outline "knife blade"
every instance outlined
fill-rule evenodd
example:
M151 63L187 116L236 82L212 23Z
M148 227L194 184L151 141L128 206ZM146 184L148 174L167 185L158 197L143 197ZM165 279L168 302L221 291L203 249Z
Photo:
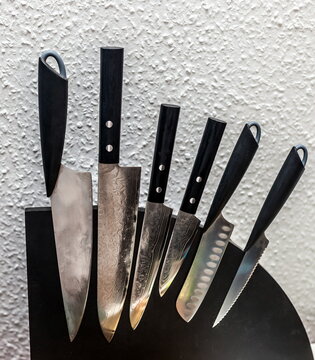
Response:
M179 115L180 110L179 106L162 104L160 110L156 141L148 197L144 217L140 241L132 290L130 308L130 320L132 328L135 329L138 325L146 308L159 267L164 246L164 243L172 213L172 209L164 205L165 196L172 155Z
M124 52L123 48L106 47L101 49L101 73L100 96L100 128L99 151L99 180L98 203L98 253L97 298L98 315L101 328L106 339L111 342L117 328L127 293L134 249L136 224L138 208L141 167L123 167L119 165L121 116L123 69L123 60Z
M289 197L304 171L308 155L307 150L303 145L299 145L292 148L278 174L265 201L256 221L248 241L245 247L243 258L230 287L213 326L214 327L219 324L231 309L248 283L256 268L260 259L268 245L269 241L265 235L265 232L279 212ZM301 159L298 153L299 149L303 151L303 159Z
M70 341L73 341L79 329L83 316L88 294L90 278L92 247L92 181L90 172L80 172L72 170L61 164L65 135L67 115L68 81L65 66L59 54L54 51L46 51L39 57L38 81L39 116L42 154L47 196L50 197L57 258L63 301ZM49 66L46 60L52 56L58 63L59 73Z
M222 214L222 210L234 192L241 180L252 160L258 148L261 132L259 124L255 122L250 122L245 125L232 153L222 177L215 195L203 229L203 233L194 259L192 265L177 299L176 304L177 311L184 320L189 322L196 313L209 289L223 256L233 229L234 225L226 220ZM254 136L251 130L252 127L256 128L256 136Z
M160 296L163 296L171 284L177 274L192 243L195 233L199 226L200 220L195 215L214 160L224 132L227 123L213 118L208 118L198 151L181 206L176 219L172 234L164 260L160 276L159 287Z

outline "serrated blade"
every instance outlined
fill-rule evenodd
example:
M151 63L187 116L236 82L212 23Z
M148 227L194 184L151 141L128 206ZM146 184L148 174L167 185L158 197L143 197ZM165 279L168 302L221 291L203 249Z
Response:
M261 257L269 243L268 239L263 234L249 250L245 254L236 274L227 294L216 319L213 325L213 327L220 323L230 310L237 300L246 286L248 282L253 274L258 264Z
M91 262L92 246L92 183L91 174L87 172L78 172L61 165L57 181L53 192L51 196L51 203L56 249L61 286L64 306L70 341L74 339L80 326L84 312L89 289Z
M130 320L132 328L135 329L139 323L147 305L154 283L158 270L163 251L165 239L167 232L172 212L172 209L161 203L155 203L147 201L146 206L138 254L137 261L132 290L130 308Z
M160 277L159 282L159 288L160 296L163 296L173 281L177 274L184 260L193 240L200 223L200 220L195 216L189 213L180 210L178 213L175 224L173 230L172 236L169 243L167 251L162 268Z
M176 306L178 312L185 321L189 322L197 312L209 289L218 268L227 246L234 227L234 225L230 223L220 214L208 229L203 234L196 254L188 275L177 299Z
M137 218L141 167L121 167L116 164L99 164L98 229L98 269L97 292L98 314L101 327L104 335L108 341L111 341L117 327L121 314L126 296L129 280L132 262L135 240L136 220Z

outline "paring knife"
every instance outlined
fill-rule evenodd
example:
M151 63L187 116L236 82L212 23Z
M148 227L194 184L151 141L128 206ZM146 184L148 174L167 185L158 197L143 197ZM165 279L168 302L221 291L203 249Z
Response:
M307 160L307 150L303 145L299 145L292 148L285 161L269 193L259 214L245 248L243 258L227 294L217 317L213 326L214 327L225 317L243 291L254 272L263 253L268 245L269 241L265 236L265 232L285 203L299 180L304 171ZM303 159L301 159L298 153L299 149L303 151Z
M97 287L97 301L99 321L104 335L108 341L112 340L119 321L127 292L134 249L136 223L138 208L141 167L119 167L121 114L123 70L123 48L106 47L101 49L101 73L100 96L99 180L98 203L98 264Z
M72 170L61 164L65 135L67 115L68 81L65 66L59 54L54 51L45 51L39 58L38 81L39 115L42 154L47 196L51 198L51 205L55 240L61 287L70 341L74 339L79 329L84 312L89 289L92 247L92 185L91 174L87 172L79 172ZM58 64L60 74L46 63L48 57L53 57Z
M172 213L172 209L164 205L165 196L172 155L179 115L180 110L179 106L162 104L161 106L153 161L151 175L150 185L143 223L132 290L130 308L130 319L132 328L135 329L139 323L146 308L158 270L163 250L170 219Z
M159 288L160 296L163 296L171 284L178 272L189 250L197 229L199 228L200 221L195 215L214 160L224 132L226 126L226 122L211 118L209 118L206 125L194 164L182 203L176 219L172 234L162 268L159 281Z
M199 308L211 284L226 248L234 226L223 217L222 212L223 209L237 187L251 162L258 148L261 132L259 124L255 122L250 122L245 125L232 153L220 182L205 223L202 236L193 262L187 277L181 290L176 303L177 310L180 315L185 321L189 322L193 317ZM256 136L254 136L251 130L252 126L256 128Z

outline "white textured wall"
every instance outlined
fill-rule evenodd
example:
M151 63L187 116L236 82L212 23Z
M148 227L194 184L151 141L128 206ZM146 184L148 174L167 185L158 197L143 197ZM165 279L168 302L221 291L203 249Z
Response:
M203 220L230 151L245 121L258 120L264 129L259 151L237 192L228 205L224 215L236 224L233 240L243 246L262 202L290 147L300 142L309 146L310 156L307 170L288 203L268 231L270 246L262 261L266 268L283 286L298 310L312 339L315 340L314 278L315 274L314 259L315 243L314 232L315 210L314 150L315 144L315 5L313 0L286 1L232 0L191 1L185 0L151 1L131 0L99 1L45 0L2 0L0 7L0 199L0 273L0 359L29 359L24 228L23 208L29 206L49 205L45 197L40 149L37 106L37 57L43 49L56 49L63 55L70 78L70 94L69 115L64 156L65 162L76 169L92 170L95 190L96 184L98 126L99 45L119 45L125 47L125 67L122 138L122 164L143 165L141 196L143 205L146 194L160 102L173 102L182 106L167 202L178 209L207 116L212 115L227 121L228 125L217 162L210 177L199 213Z

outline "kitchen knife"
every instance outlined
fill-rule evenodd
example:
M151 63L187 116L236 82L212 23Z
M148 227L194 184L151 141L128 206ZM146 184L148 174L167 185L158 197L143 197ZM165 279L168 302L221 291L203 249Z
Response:
M191 174L181 206L177 216L173 230L172 236L170 240L160 275L159 288L160 295L163 296L171 284L178 272L190 247L200 223L200 221L195 215L214 160L226 126L225 122L211 118L209 118L206 125Z
M135 329L140 321L147 305L158 270L163 250L165 240L172 212L172 209L164 205L164 201L174 144L176 132L180 109L179 106L162 104L161 106L154 154L148 198L145 211L142 229L132 290L130 309L130 319L132 328Z
M185 321L189 322L193 317L199 308L211 284L226 248L234 226L223 217L222 212L223 209L237 187L252 160L258 148L261 132L259 124L255 122L250 122L245 125L232 153L220 182L205 223L202 236L193 262L187 277L181 290L176 303L177 310L180 315ZM256 128L256 136L254 136L251 130L252 126Z
M245 248L243 258L227 294L217 317L213 326L214 327L225 317L243 291L254 272L263 253L268 245L269 241L265 236L265 232L287 200L300 178L304 171L307 160L307 150L303 145L299 145L292 148L285 161L269 193L259 214L248 241ZM303 159L301 159L298 153L299 149L303 151Z
M101 73L100 96L100 114L99 163L98 219L98 264L97 287L97 301L99 321L105 338L110 342L113 337L120 318L126 295L130 274L134 248L136 223L138 208L141 167L119 167L120 139L122 92L123 70L123 48L106 47L101 49Z
M39 115L42 154L47 196L51 198L51 204L55 241L60 280L64 306L70 341L74 339L79 329L84 312L89 289L92 247L92 182L90 173L74 171L61 164L65 136L67 113L68 81L65 66L59 54L54 51L46 51L39 57L38 80ZM45 62L50 56L57 61L60 74Z

